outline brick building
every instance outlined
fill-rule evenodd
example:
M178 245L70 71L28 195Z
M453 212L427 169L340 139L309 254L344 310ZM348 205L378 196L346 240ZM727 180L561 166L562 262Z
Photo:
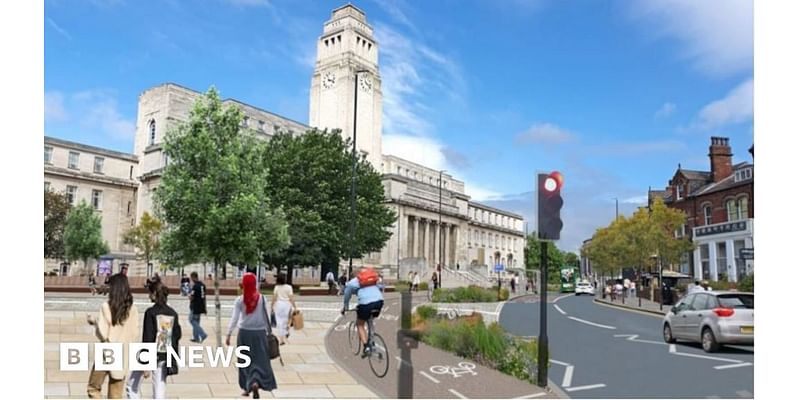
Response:
M675 234L679 236L688 235L697 246L692 254L686 254L680 266L680 271L702 279L736 281L742 277L753 272L752 250L753 246L753 233L754 165L748 162L732 163L733 156L728 138L712 137L709 149L710 171L685 170L679 166L665 190L650 190L648 194L649 203L658 197L663 198L667 206L682 210L687 214L686 224Z

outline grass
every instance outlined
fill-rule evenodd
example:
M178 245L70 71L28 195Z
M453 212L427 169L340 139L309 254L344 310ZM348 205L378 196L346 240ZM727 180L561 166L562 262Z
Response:
M487 289L476 286L469 286L450 289L436 289L433 294L432 299L433 302L442 303L465 303L488 302L493 302L498 301L498 295L497 290ZM506 288L505 292L506 300L508 297L508 291ZM501 298L502 296L502 289L501 291Z

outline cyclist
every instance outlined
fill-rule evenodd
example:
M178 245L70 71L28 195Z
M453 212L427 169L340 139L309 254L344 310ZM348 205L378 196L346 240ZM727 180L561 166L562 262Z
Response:
M341 312L342 316L349 307L350 296L355 292L358 298L358 305L356 310L357 316L357 327L360 340L363 346L362 358L369 356L372 350L371 345L368 341L365 323L371 318L379 316L384 303L382 289L382 284L378 285L378 274L371 268L362 268L360 272L352 279L346 283L344 291L344 301L343 308Z

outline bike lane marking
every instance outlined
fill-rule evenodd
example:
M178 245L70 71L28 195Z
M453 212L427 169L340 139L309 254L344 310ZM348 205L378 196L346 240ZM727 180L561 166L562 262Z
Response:
M453 389L448 389L448 391L460 398L463 399L467 399L469 398L461 394Z
M433 382L437 384L438 384L442 383L437 379L431 376L425 372L423 371L419 371L419 373L427 378Z
M742 363L734 364L730 364L718 366L715 366L714 369L721 370L726 369L743 367L747 366L751 366L754 364L749 362L748 362L744 362Z
M602 384L597 384L581 386L568 388L563 389L569 392L570 392L586 390L605 387L607 385L600 383Z
M558 311L563 315L567 315L567 313L561 309L558 305L554 304L554 308Z
M577 322L579 322L593 326L606 329L615 330L616 330L616 327L605 325L600 324L585 320L570 316L566 317Z
M572 379L574 368L575 367L571 365L566 367L565 373L562 382L562 387L566 388L571 386Z
M536 393L534 394L516 397L511 400L517 400L534 398L539 397L546 395L546 393L544 392L539 392L541 393Z

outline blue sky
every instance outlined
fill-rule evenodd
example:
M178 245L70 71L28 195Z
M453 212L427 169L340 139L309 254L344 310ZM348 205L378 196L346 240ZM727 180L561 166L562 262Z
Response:
M753 1L658 1L654 0L571 2L541 0L471 1L363 1L353 3L365 11L379 42L384 98L384 151L448 171L466 182L468 193L481 201L525 215L533 231L533 182L537 171L561 170L565 177L562 248L576 250L581 242L614 217L614 197L625 214L643 204L648 186L663 189L679 164L688 169L708 169L708 146L712 135L731 137L735 162L752 160L747 150L753 143ZM215 84L224 97L234 98L302 122L308 122L308 93L317 39L332 10L344 1L234 0L180 1L85 0L46 0L45 5L45 134L131 153L138 94L162 82L173 82L202 91Z

